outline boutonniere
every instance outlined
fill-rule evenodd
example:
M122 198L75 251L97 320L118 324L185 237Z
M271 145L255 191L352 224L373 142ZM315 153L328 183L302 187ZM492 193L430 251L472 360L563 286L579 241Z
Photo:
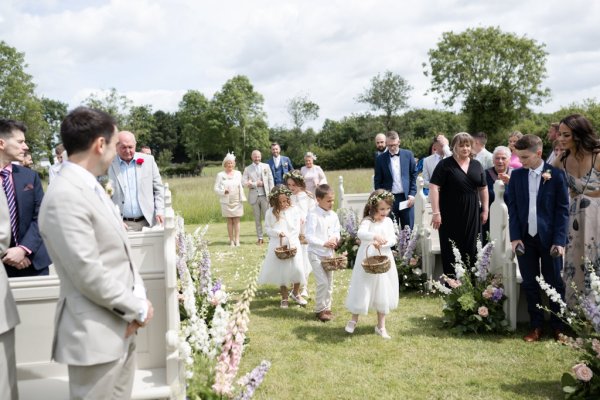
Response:
M545 182L552 178L551 171L552 170L548 169L546 171L541 174L541 176L544 180L543 184L547 183Z
M110 181L107 181L105 185L104 184L104 189L107 195L112 198L114 191L114 190Z
M284 165L287 169L288 166L288 163L286 162L285 161Z
M144 159L140 157L141 158L138 158L135 160L136 164L140 166L144 163Z
M267 170L263 169L263 171L262 169L263 175L267 175Z

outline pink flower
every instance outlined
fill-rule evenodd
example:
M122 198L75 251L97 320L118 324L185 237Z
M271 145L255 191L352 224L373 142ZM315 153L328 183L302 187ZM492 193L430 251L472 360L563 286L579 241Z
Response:
M418 259L415 257L414 257L410 259L409 264L411 266L416 266L418 262Z
M448 285L453 289L461 286L462 284L460 281L450 278L445 277L445 280Z
M584 363L579 363L572 367L572 370L578 380L585 382L589 382L592 378L593 377L593 373L589 367Z
M489 313L488 308L484 306L482 306L478 308L478 313L480 316L485 318L488 317Z
M552 170L548 169L543 173L542 172L541 176L544 180L543 184L544 183L552 178L551 171Z
M487 289L482 293L482 296L486 299L490 299L492 297L493 293L493 292Z
M138 165L142 165L144 163L144 159L142 158L137 158L136 160L136 164Z

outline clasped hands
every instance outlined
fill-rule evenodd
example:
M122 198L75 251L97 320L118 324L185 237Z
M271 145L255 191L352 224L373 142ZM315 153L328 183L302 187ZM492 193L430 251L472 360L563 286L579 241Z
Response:
M554 257L559 257L564 256L565 252L565 250L564 246L556 245L552 245L550 249L550 254ZM513 254L516 254L516 249L518 245L524 246L523 242L520 240L515 240L511 241L511 246Z
M31 260L27 257L27 253L23 248L19 247L10 247L5 253L2 258L2 262L6 265L9 265L15 268L20 269L24 269L31 266Z
M154 311L152 304L149 300L146 299L148 307L146 318L143 323L139 322L140 321L134 320L129 323L126 329L125 338L127 338L136 333L139 328L147 326L150 321L153 317Z

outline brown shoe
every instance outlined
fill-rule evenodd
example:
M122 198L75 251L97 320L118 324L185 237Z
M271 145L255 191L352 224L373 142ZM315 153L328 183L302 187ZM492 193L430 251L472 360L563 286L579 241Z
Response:
M327 322L331 320L330 312L329 314L327 311L328 310L325 310L318 313L317 312L317 317L319 320L323 322Z
M527 342L534 342L539 341L542 336L543 333L541 328L534 328L534 329L530 331L527 335L523 337L523 340Z
M264 241L263 243L263 239L258 239L257 241L257 245L263 245Z

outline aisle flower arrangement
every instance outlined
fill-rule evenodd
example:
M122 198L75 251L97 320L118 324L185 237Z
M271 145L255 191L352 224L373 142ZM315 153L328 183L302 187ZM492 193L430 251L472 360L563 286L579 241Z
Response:
M194 385L188 385L187 394L189 399L214 399L229 398L250 399L271 365L265 360L253 371L234 383L242 356L249 319L249 307L256 289L256 274L254 274L238 302L232 307L229 302L230 297L221 281L213 279L211 275L211 261L207 242L204 238L207 228L199 228L192 234L185 233L183 219L178 216L176 228L177 266L180 307L180 329L179 354L184 363L187 381ZM198 373L197 365L202 365L202 378Z
M483 249L478 243L477 259L475 264L472 268L468 269L457 248L453 245L454 256L456 261L453 265L455 269L456 277L454 278L442 275L442 283L438 281L431 281L432 290L441 294L444 301L442 322L445 326L461 334L469 332L491 332L502 333L507 331L508 327L503 307L506 297L502 283L502 276L489 274L490 259L494 244L490 242Z
M359 226L359 220L354 210L347 208L339 208L337 212L341 227L341 237L336 251L341 254L345 254L348 259L348 268L352 268L354 263L360 242L360 241L357 237L357 233Z
M590 293L579 293L576 297L576 301L569 309L556 290L546 283L542 277L537 278L541 288L545 291L551 301L557 303L560 307L559 317L569 326L574 334L574 338L566 335L561 335L561 342L575 350L577 355L577 360L570 373L565 371L561 379L561 385L566 399L600 399L600 280L591 263L586 260L586 267L590 272ZM541 307L547 310L547 307Z
M427 280L427 276L422 269L422 257L418 254L417 243L418 245L419 234L417 230L411 230L410 226L406 225L403 230L397 230L397 249L394 253L398 272L399 284L399 288L400 292L411 290L424 291Z

